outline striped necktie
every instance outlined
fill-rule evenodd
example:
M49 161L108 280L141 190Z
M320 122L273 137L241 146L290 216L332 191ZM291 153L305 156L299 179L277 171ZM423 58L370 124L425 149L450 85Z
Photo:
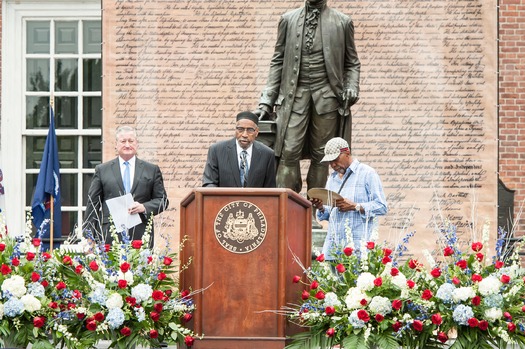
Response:
M248 171L249 170L247 160L247 154L246 150L242 150L241 154L240 174L240 178L242 187L247 187Z

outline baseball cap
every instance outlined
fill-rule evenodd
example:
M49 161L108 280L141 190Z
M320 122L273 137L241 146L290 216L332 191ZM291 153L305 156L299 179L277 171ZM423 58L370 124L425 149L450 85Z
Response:
M325 155L322 159L321 162L329 162L334 160L339 156L342 151L349 151L349 146L347 141L342 138L338 137L335 137L330 140L326 143L324 151Z

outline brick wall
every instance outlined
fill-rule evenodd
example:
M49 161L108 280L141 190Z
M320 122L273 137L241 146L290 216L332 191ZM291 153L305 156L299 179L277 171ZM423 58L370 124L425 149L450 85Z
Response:
M499 21L499 73L499 137L500 141L499 150L499 166L500 178L509 189L515 190L515 205L514 218L521 218L515 221L518 225L517 233L521 235L525 234L525 0L500 0Z

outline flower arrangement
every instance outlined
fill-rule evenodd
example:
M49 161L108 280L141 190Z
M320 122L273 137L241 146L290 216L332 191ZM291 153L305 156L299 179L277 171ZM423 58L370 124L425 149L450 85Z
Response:
M337 344L342 348L379 348L383 349L412 348L452 348L456 349L485 348L506 348L509 343L525 349L525 272L520 266L518 252L523 246L522 242L510 255L503 250L502 245L506 238L504 232L500 231L495 255L492 259L487 256L489 242L488 225L484 225L482 241L470 241L468 251L463 251L454 226L447 223L438 229L441 249L433 255L425 250L426 264L415 259L403 260L406 246L413 233L409 233L397 247L368 241L356 249L351 244L333 253L335 259L327 261L322 253L304 272L305 276L295 276L292 282L302 282L305 286L299 303L283 310L290 320L309 329L294 336L287 348L330 348Z
M116 231L112 227L113 245L98 245L88 231L85 237L80 231L74 238L77 248L73 250L58 249L50 253L40 251L38 238L30 238L30 224L23 237L11 238L3 224L0 239L0 250L5 247L0 253L1 269L0 284L2 291L0 302L0 336L9 336L9 344L25 348L30 342L33 349L62 347L83 349L96 348L97 343L102 340L111 341L110 348L126 349L135 346L160 347L161 343L184 343L191 348L195 339L193 332L182 325L191 319L194 306L189 291L178 292L176 276L178 266L174 262L176 255L148 248L149 232L145 233L141 240L119 242Z

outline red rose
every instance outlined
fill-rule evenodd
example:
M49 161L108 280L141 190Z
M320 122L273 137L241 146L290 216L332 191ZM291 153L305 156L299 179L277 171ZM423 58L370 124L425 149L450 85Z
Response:
M382 262L383 265L385 265L391 262L392 261L390 256L386 256L384 257L383 257L381 262Z
M460 267L462 269L466 269L467 267L467 262L464 260L459 260L456 264L456 266Z
M473 274L471 278L472 281L475 282L479 282L483 280L481 279L483 279L481 275L477 274Z
M324 254L320 254L316 259L316 261L320 262L324 262L325 261L325 257Z
M79 265L76 266L75 271L76 274L81 274L83 270L83 266L79 264Z
M169 257L165 256L167 257L164 257L163 264L167 266L171 265L173 263L173 259Z
M360 300L360 304L363 306L365 306L369 303L368 302L367 300L363 298L363 299Z
M127 281L122 279L118 280L118 287L121 289L123 289L127 287Z
M42 316L38 316L33 319L33 326L37 328L40 328L44 326L46 319L46 318Z
M392 252L392 250L388 248L384 248L383 251L384 256L390 256Z
M421 298L425 300L430 300L433 296L432 292L428 289L427 289L423 291L422 296Z
M400 310L402 308L403 302L401 300L397 299L396 299L392 301L392 308L395 310Z
M503 274L500 279L502 283L507 284L510 282L510 276Z
M392 268L390 272L390 275L393 276L397 276L399 274L399 270L396 268Z
M104 314L102 312L99 312L95 313L93 317L94 317L94 319L98 322L102 322L105 318Z
M407 279L407 283L406 281L408 287L411 289L415 287L415 283L414 281L409 279L408 281Z
M161 272L157 275L157 280L161 281L167 278L167 275L165 273Z
M36 255L32 252L27 252L26 254L26 258L29 262L30 261L34 260L35 256Z
M460 278L454 277L453 277L452 281L455 285L459 285L461 283L459 279Z
M192 314L190 313L186 313L182 316L182 320L185 322L189 322L192 318Z
M307 300L310 296L309 292L305 290L303 290L301 297L303 300Z
M292 282L294 283L298 283L301 279L301 277L297 275L296 274L293 278Z
M133 240L131 243L132 247L135 249L140 249L142 245L142 241L140 240Z
M57 290L61 290L66 288L67 287L65 283L61 281L58 284L57 282L56 288Z
M475 318L472 318L468 319L468 325L472 328L478 327L479 323L479 320Z
M508 324L507 322L507 327L509 332L514 332L516 328L516 325L514 323L510 322Z
M77 319L81 320L85 318L85 314L83 313L78 313L76 314L77 318Z
M375 316L375 320L379 323L383 321L384 320L384 316L381 314L376 314Z
M72 260L70 256L67 255L63 257L62 262L65 265L70 265L72 264Z
M382 286L382 278L380 277L379 277L374 280L374 284L377 288L378 287Z
M32 282L36 282L40 280L40 275L36 272L32 272L31 277Z
M157 330L153 329L152 328L149 332L149 337L153 339L159 338L158 337L159 335Z
M99 267L96 261L94 260L90 262L89 266L92 271L96 271L100 268Z
M161 303L155 303L154 306L155 311L159 313L161 313L163 309L163 304Z
M329 337L333 337L335 334L335 329L333 328L329 328L326 332L326 336Z
M58 303L56 302L50 302L48 306L53 309L59 308L58 307Z
M523 313L524 311L525 313L525 305L524 306L523 305L521 309Z
M8 265L4 264L2 264L2 266L0 268L1 273L4 275L6 275L12 272L12 270Z
M363 309L359 310L357 313L358 320L359 318L361 321L368 322L370 319L370 317L367 311Z
M431 272L430 274L435 278L439 277L440 275L441 277L441 270L438 268L434 268Z
M147 263L150 264L152 263L153 259L153 257L152 256L148 256L147 259Z
M37 247L40 246L41 242L42 241L38 238L33 238L32 241L33 246Z
M366 245L367 249L371 250L374 249L375 245L375 243L370 241L366 243L368 244Z
M431 321L433 324L438 326L442 324L442 315L441 317L440 313L436 313L431 316Z
M171 297L173 291L170 289L164 291L165 294L168 298Z
M154 311L153 310L150 314L150 319L151 317L152 321L157 322L160 318L160 314L158 312Z
M164 297L164 293L162 291L158 290L154 290L152 294L152 298L156 301L162 300Z
M323 300L325 297L325 295L323 291L318 291L315 296L315 298L319 300Z
M134 306L136 303L136 298L129 296L128 295L125 299L126 303L127 303L132 306Z
M49 286L49 284L47 280L42 280L41 283L42 286L45 287Z
M325 313L329 316L333 315L335 312L335 307L331 306L327 306L325 309Z
M414 269L418 268L419 266L419 264L417 260L411 259L409 262L409 268Z
M412 324L413 329L419 332L423 331L423 322L420 320L414 320Z
M44 252L42 255L42 256L45 262L46 261L47 261L52 258L51 254L47 253L49 252Z
M481 320L479 323L478 328L484 331L486 331L487 330L489 325L488 321L484 320Z
M343 264L339 264L336 266L336 270L340 273L344 273L346 270L345 266Z
M481 302L481 298L478 296L474 296L476 297L473 297L471 301L472 305L477 306L479 306Z
M104 246L104 250L106 253L110 251L111 247L111 245L109 244L105 244Z
M130 336L132 332L130 328L126 326L124 327L120 330L120 334L124 336Z
M353 253L353 248L349 247L345 247L343 251L346 256L351 256Z
M5 243L0 243L0 252L3 252L4 251L6 246Z
M19 259L15 257L15 258L12 259L11 262L13 266L18 266L20 265L20 261Z
M189 347L193 346L195 339L191 336L187 335L184 339L185 344Z
M504 262L500 261L496 261L495 264L495 268L498 269L502 268L504 266Z
M484 255L481 253L477 253L476 255L476 259L480 262L482 262L484 258Z
M450 256L454 254L454 251L452 247L448 246L446 248L445 246L444 252L444 256Z
M123 262L120 266L120 270L124 273L125 273L130 270L131 265L127 262Z
M393 322L392 327L394 332L398 332L401 328L402 327L402 323L398 321L394 323Z
M73 292L73 298L80 299L82 298L82 293L78 290L76 288Z
M483 244L480 242L474 242L471 247L474 252L478 252L482 250L483 248Z
M503 315L507 320L512 320L512 315L508 312L504 312Z
M314 280L314 282L313 280L310 286L310 289L317 289L319 287L319 283L318 282Z
M97 325L96 321L92 320L94 321L88 321L86 324L86 328L90 331L95 331L97 327Z
M448 341L448 337L446 333L442 332L439 332L437 336L438 340L443 343L447 342Z

